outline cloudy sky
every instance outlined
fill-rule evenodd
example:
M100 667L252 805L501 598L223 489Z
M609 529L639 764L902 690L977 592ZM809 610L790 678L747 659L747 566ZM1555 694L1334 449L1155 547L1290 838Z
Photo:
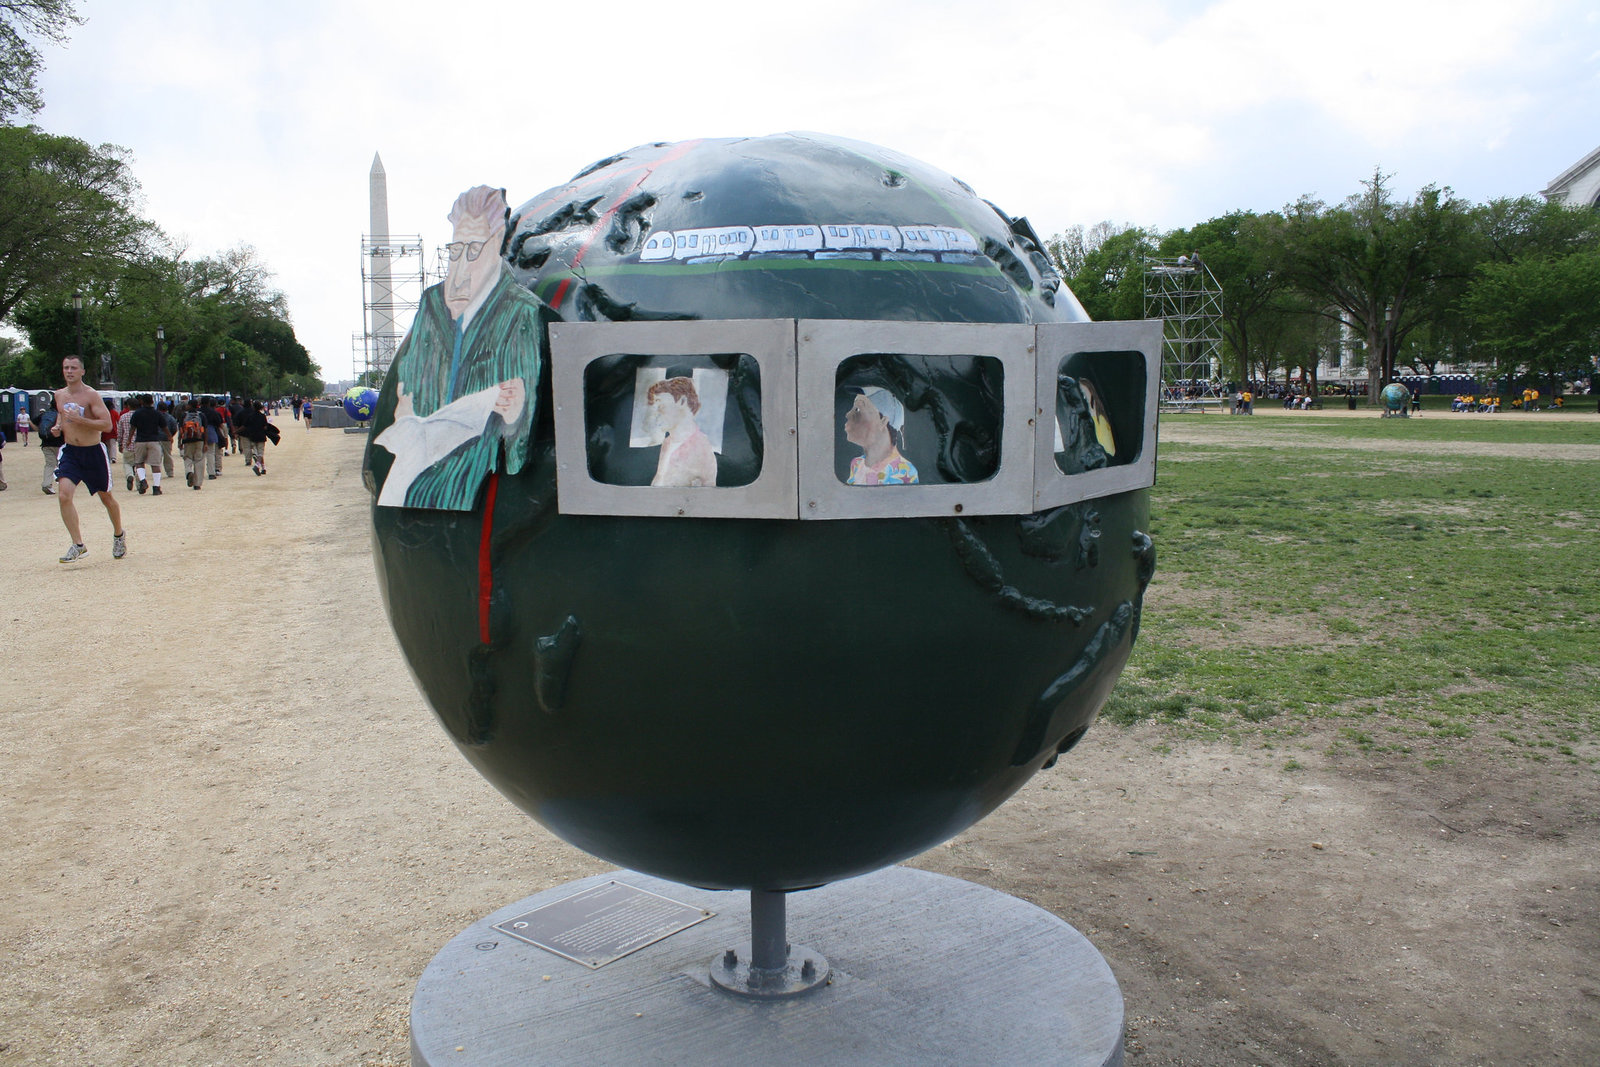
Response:
M504 185L514 206L602 157L643 142L814 130L885 145L951 172L1011 214L1027 215L1042 235L1103 219L1171 230L1236 209L1273 210L1305 193L1337 202L1380 166L1403 195L1435 182L1472 201L1535 193L1600 144L1600 9L1590 0L1346 0L1338 5L1282 0L1024 0L809 0L804 5L740 2L560 4L539 0L421 3L414 0L77 0L86 21L66 47L45 49L43 128L132 150L148 216L198 255L245 243L256 247L287 295L298 334L330 381L351 375L352 337L363 331L359 244L368 227L368 173L376 151L387 169L392 232L421 234L430 248L449 239L445 215L457 192L474 184Z

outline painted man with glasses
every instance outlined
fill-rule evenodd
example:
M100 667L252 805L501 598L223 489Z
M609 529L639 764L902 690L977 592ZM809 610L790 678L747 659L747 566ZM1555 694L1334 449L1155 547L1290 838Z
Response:
M504 472L515 475L525 461L541 361L539 338L540 302L508 274L501 257L508 212L503 190L480 186L461 194L449 215L453 228L446 279L424 291L417 315L396 356L391 373L396 380L395 421L372 442L394 455L377 501L378 505L472 511L485 478L501 468L500 451L504 443Z

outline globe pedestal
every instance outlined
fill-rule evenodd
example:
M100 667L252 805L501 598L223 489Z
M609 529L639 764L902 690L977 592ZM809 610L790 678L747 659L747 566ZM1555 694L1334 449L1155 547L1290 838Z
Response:
M418 982L410 1010L413 1064L654 1063L782 1062L800 1057L814 1064L1002 1064L1121 1065L1124 1016L1121 991L1103 956L1074 928L1035 906L986 887L923 871L897 867L772 901L769 894L700 890L632 872L602 875L556 887L503 908L459 933L433 960ZM712 913L710 917L593 969L521 941L493 927L610 883L621 883ZM727 968L728 945L752 939L758 964L766 941L785 928L773 909L786 910L789 931L829 954L821 965L798 944L787 953L797 977L807 958L824 978L787 995L763 996L736 989L744 945Z

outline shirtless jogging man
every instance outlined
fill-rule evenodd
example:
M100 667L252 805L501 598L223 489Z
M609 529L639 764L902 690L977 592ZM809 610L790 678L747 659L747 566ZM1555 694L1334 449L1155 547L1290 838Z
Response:
M98 392L83 383L84 368L80 358L75 355L63 359L62 370L67 387L54 392L59 426L64 438L56 468L57 492L62 519L73 541L59 562L70 563L82 558L88 551L82 541L78 513L73 501L79 484L101 499L113 527L113 558L121 559L126 551L120 508L111 491L111 463L100 436L112 426L110 413Z

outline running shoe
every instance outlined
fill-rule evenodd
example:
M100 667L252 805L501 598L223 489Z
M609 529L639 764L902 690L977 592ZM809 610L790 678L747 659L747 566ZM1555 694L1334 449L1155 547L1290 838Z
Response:
M134 487L134 475L128 475L126 479L126 485L127 491L133 491Z
M140 495L144 495L147 491L148 483L141 479L138 483L137 490Z
M161 486L155 484L152 488L152 495L157 496L162 495L162 491Z
M69 563L74 562L88 554L86 546L79 544L73 544L62 557L58 558L60 563Z
M123 533L114 535L112 555L114 559L122 559L126 554L125 532Z

